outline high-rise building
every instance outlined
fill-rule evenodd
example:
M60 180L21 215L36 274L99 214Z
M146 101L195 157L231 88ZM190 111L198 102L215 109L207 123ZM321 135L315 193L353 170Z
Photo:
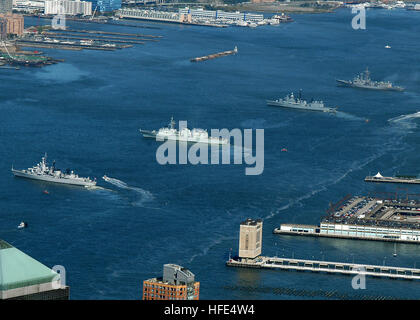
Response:
M50 15L62 14L69 15L92 15L92 2L87 1L71 0L45 0L45 8L44 13Z
M199 300L199 291L200 283L195 281L195 276L191 271L176 264L164 264L163 277L150 279L143 282L143 300Z
M19 36L23 35L24 29L24 19L23 15L9 13L5 14L0 13L0 19L2 19L6 20L6 33L9 34L13 34Z
M116 10L121 9L121 5L122 1L120 0L93 0L89 1L92 2L92 10L95 11L95 9L100 12L110 12Z
M262 220L248 219L241 223L240 227L239 248L239 258L249 258L253 259L261 255L262 243Z
M13 8L13 0L0 0L0 13L11 13Z
M69 296L69 286L61 286L60 274L47 267L6 242L0 239L0 300L12 299L13 300L68 300Z

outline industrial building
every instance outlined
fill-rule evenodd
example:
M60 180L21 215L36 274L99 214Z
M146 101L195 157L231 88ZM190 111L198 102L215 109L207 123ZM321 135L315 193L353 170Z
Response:
M239 246L239 258L248 258L253 259L261 255L262 245L262 220L248 219L241 223L240 227Z
M0 300L68 300L69 296L69 287L61 284L61 279L59 274L24 253L3 240L0 240Z
M195 275L190 270L175 264L165 264L163 270L163 277L150 279L143 282L143 300L199 300L199 291L200 283L195 281Z

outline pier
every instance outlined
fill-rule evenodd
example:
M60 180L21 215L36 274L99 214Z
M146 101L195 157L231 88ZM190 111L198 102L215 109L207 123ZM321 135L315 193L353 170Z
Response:
M407 280L420 280L420 269L386 266L371 265L363 264L347 263L327 261L288 258L268 257L260 256L254 259L243 259L237 260L231 259L225 263L230 267L256 268L265 269L276 269L290 271L305 271L332 274L353 275L362 275L392 279Z
M393 242L413 244L417 244L420 243L416 240L413 240L397 238L391 238L372 236L367 236L362 233L355 235L344 234L324 233L320 233L320 227L315 225L309 226L310 225L288 224L282 224L280 228L275 228L273 231L274 234L294 236L306 236L319 237L340 239L355 240L379 241L386 242ZM290 228L289 230L285 230L286 228Z
M234 49L235 50L231 50L213 54L208 55L200 57L198 57L190 59L191 62L199 62L217 58L229 55L233 55L237 53L238 51L236 45Z
M406 199L386 199L370 197L346 197L344 201L339 202L340 206L335 205L326 211L328 215L322 218L319 226L300 224L281 224L279 228L274 229L273 234L303 235L336 238L366 240L372 240L388 242L396 242L420 244L420 202L408 199L408 193Z
M363 180L366 182L373 182L390 183L411 184L420 184L420 180L416 177L412 176L406 176L386 177L382 176L378 171L378 174L374 176L368 176Z

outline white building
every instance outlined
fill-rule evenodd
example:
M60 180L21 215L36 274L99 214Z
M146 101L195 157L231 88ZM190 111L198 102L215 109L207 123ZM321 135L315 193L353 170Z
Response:
M52 15L56 14L77 15L92 15L92 2L75 0L77 1L67 0L45 0L45 9L44 13Z

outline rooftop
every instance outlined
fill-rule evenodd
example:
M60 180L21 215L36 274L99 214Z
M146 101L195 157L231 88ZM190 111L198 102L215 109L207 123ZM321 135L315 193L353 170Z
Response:
M51 282L58 274L46 266L4 241L0 239L0 290L7 290L45 283Z
M420 203L412 200L381 199L370 197L353 197L345 202L341 207L322 219L322 222L327 223L349 224L356 225L365 225L372 226L372 225L391 228L397 228L420 229Z
M249 218L244 221L240 223L242 224L240 225L257 225L257 224L262 222L262 220L260 219L256 219L256 220Z

